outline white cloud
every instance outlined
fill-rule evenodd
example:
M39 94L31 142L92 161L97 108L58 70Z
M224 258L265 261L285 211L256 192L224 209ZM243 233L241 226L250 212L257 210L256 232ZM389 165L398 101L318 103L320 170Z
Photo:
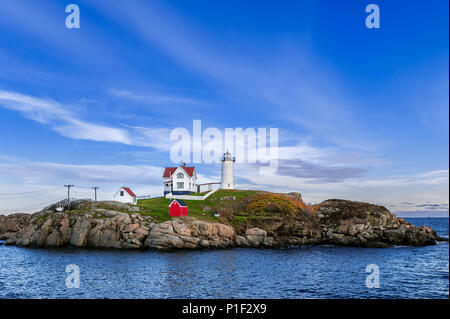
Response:
M338 198L369 202L386 206L395 205L394 211L408 211L429 210L427 206L417 207L401 204L406 202L415 203L429 203L448 204L449 182L449 170L432 171L409 175L393 176L389 178L376 178L365 176L348 176L335 182L322 182L323 175L304 177L277 174L265 175L258 174L256 165L237 165L235 175L238 180L238 187L246 189L261 189L278 192L287 192L294 191L302 193L307 202L317 203L330 198ZM330 168L325 167L325 171Z
M170 130L166 128L139 127L122 125L124 128L113 127L94 123L82 120L67 106L50 99L38 98L10 91L0 90L0 107L20 112L25 117L43 124L50 125L53 130L66 137L74 139L88 140L104 142L112 142L145 147L152 147L161 150L166 151L170 149L169 138Z
M72 180L84 183L103 183L120 182L131 183L145 183L159 181L162 174L162 168L154 166L144 165L93 165L89 164L83 165L67 164L63 164L47 162L30 162L16 159L13 161L0 162L0 172L5 175L20 176L27 178L31 178L43 180L54 180L58 181L65 180Z
M67 137L75 139L81 139L108 142L115 142L127 144L131 144L132 141L129 135L125 130L87 122L78 119L74 113L67 107L53 100L38 98L14 92L0 90L0 106L12 110L17 111L27 118L43 124L50 124L54 130Z
M126 90L113 89L109 89L107 92L116 97L131 100L140 101L153 104L168 104L166 103L175 104L198 104L202 102L191 98L174 95L163 94L156 92L152 92L148 91L144 92L138 92Z
M240 49L226 51L218 46L217 41L179 16L167 6L138 1L124 6L119 3L112 3L104 1L96 1L92 6L119 24L124 25L151 48L159 49L185 68L199 72L212 80L220 82L220 91L228 99L244 102L244 106L261 104L267 113L300 126L325 140L344 147L368 150L376 149L378 142L373 140L367 144L367 126L361 125L354 110L356 104L350 97L351 91L346 94L342 85L343 81L336 78L336 73L326 67L324 61L317 61L312 53L303 46L297 48L295 44L287 48L266 52L271 63L255 60L244 56ZM133 10L138 5L140 10Z

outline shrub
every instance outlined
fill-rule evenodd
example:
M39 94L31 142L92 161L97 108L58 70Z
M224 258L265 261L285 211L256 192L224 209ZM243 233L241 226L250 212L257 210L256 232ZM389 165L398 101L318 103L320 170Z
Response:
M217 208L216 212L221 215L219 216L227 220L232 220L234 215L234 212L232 208L230 207L228 207L224 206L226 207L221 207Z
M245 210L248 214L255 215L271 215L275 214L290 215L297 213L302 210L302 202L285 196L281 194L268 193L266 194L261 194L257 195L247 198L247 204Z

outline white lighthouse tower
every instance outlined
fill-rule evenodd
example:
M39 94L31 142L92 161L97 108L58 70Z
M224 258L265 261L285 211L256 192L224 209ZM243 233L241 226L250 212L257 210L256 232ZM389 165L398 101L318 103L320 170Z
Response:
M235 188L234 181L234 166L235 158L230 156L232 155L227 151L222 158L222 162L221 183L221 189L233 189Z

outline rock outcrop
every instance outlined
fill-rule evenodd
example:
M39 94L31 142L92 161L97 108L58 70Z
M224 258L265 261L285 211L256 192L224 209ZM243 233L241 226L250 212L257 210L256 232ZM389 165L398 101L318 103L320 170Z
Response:
M209 249L235 247L276 247L294 245L307 245L330 244L345 246L376 247L388 247L392 245L411 245L418 246L435 244L438 238L435 231L426 226L416 227L389 212L385 207L363 203L341 200L328 200L321 203L316 210L283 216L278 215L250 222L244 227L234 228L223 223L205 221L186 216L172 219L159 223L152 217L140 214L132 206L127 212L127 206L120 207L121 211L112 209L115 205L110 202L107 209L94 206L84 212L44 212L33 214L16 214L0 217L0 239L6 240L5 244L30 247L60 247L64 246L135 249L149 248L154 249Z
M435 244L438 238L436 232L430 228L425 226L417 227L411 224L389 212L385 207L366 203L348 201L344 200L328 200L321 203L318 212L318 216L324 225L322 235L326 241L332 244L350 246L379 247L388 247L391 245L411 245L418 246Z
M18 214L13 214L6 216L0 214L0 240L5 240L24 228L25 226L29 224L31 218L31 214L16 213Z
M122 212L98 209L96 209L92 212L80 213L66 213L32 214L29 223L20 230L3 234L3 238L6 239L6 245L12 245L36 247L59 247L68 245L79 247L120 248L139 248L143 247L143 241L148 234L150 229L154 224L152 218L135 213L131 214Z
M160 223L155 223L151 217L114 211L108 211L102 210L100 216L97 209L94 213L79 213L75 214L55 213L48 215L38 214L30 215L29 222L20 229L20 225L13 223L20 221L14 217L10 219L6 216L2 216L2 221L8 220L8 226L17 226L1 234L7 245L14 245L28 247L60 247L69 245L77 247L118 248L152 248L165 250L174 249L223 248L239 246L250 247L270 246L274 239L266 236L266 231L259 229L250 229L246 237L239 240L233 228L224 224L199 220L187 216L176 218Z
M344 246L373 247L388 247L392 245L411 245L418 246L435 244L440 239L434 230L426 226L416 227L402 219L397 217L384 207L365 203L344 200L332 199L323 202L312 210L304 210L295 214L267 214L262 218L248 218L246 223L236 228L238 239L241 235L247 237L246 241L241 241L257 248L262 242L265 246L274 247L292 245L307 245L330 244ZM285 196L299 201L302 197L297 193L290 193ZM264 232L255 230L256 228L263 229ZM263 240L264 235L271 238ZM265 206L270 208L270 202Z
M234 240L236 235L233 228L223 224L213 222L209 222L198 220L187 216L185 217L175 218L162 223L157 224L150 230L149 234L144 243L145 247L160 249L172 249L176 248L181 249L212 248L223 248L235 246Z

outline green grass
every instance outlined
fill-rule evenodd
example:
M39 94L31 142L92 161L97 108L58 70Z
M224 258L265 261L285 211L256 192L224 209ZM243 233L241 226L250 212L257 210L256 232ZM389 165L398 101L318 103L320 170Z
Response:
M218 219L214 215L217 208L225 201L220 198L233 196L237 199L240 199L260 193L262 191L244 190L219 190L205 200L183 200L188 206L188 215L198 219L210 221L215 221ZM165 221L170 219L168 206L171 201L163 197L138 200L138 205L142 210L141 214L149 215L155 218L159 221ZM203 212L204 207L209 207L211 211L209 212Z
M108 210L112 210L121 212L130 214L133 213L133 212L125 208L121 208L114 205L112 205L102 202L98 202L97 204L96 202L95 208Z
M101 219L107 218L111 218L113 216L108 216L100 212L98 212L91 210L93 208L91 204L90 203L86 205L82 205L75 209L72 209L64 211L64 214L80 214L88 212L90 212L94 218ZM97 202L99 203L95 203L95 209L101 209L110 210L131 214L135 212L130 212L129 210L105 203L101 202Z
M243 216L242 215L238 216L234 216L231 222L231 224L232 226L238 224L247 222L248 219L247 216Z
M189 196L203 196L207 194L207 193L211 191L204 191L206 192L196 193L190 193Z
M264 191L246 190L219 190L205 200L183 200L188 206L188 216L207 221L217 221L217 218L213 215L217 212L217 208L225 206L228 201L222 198L229 197L234 197L238 200L261 193ZM169 205L171 201L163 197L138 200L137 205L142 209L137 213L155 218L159 222L163 222L169 220ZM234 216L230 224L235 225L242 223L254 218L264 218L264 216L250 216L245 212L240 212ZM98 203L96 208L99 208L124 212L129 214L134 213L105 203ZM85 213L90 206L89 205L63 212L66 214L70 214ZM36 218L35 222L45 222L50 214L45 214ZM99 212L93 212L94 218L105 218L109 217ZM195 194L201 196L208 192ZM210 211L203 211L206 207Z
M157 220L161 222L165 221L169 219L168 210L168 205L171 202L163 197L159 197L155 198L138 200L138 205L141 209L140 214L148 215L153 217L157 219Z
M43 214L33 220L33 223L38 223L36 224L44 223L46 222L48 218L51 214L52 213L46 213L44 214Z

